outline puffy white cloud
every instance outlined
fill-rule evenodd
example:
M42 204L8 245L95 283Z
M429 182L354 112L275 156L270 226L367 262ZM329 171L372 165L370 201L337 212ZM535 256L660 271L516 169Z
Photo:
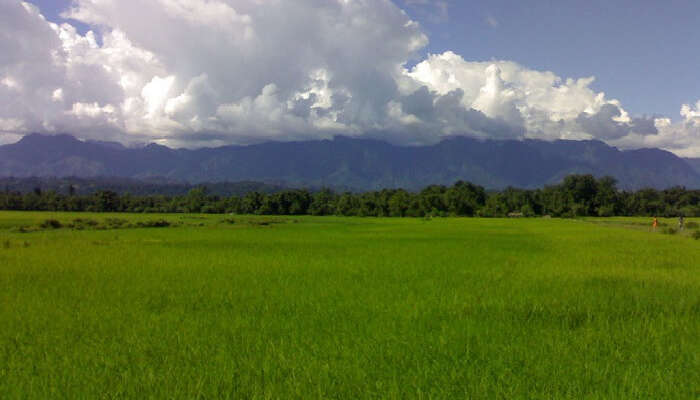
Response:
M450 51L417 59L429 41L420 26L389 0L118 0L74 0L66 16L90 25L95 30L82 35L73 26L46 21L35 6L14 0L0 0L0 142L10 141L27 132L70 132L86 138L131 141L152 140L175 146L191 146L332 137L337 134L378 137L405 144L428 144L450 135L467 135L484 138L599 139L624 147L658 146L684 154L700 154L700 104L683 106L678 124L660 117L631 117L618 101L590 88L593 78L564 79L549 71L536 71L509 61L471 62ZM414 0L404 3L416 8L435 8L446 19L448 3ZM409 61L419 61L413 68L405 68Z
M633 132L641 134L657 134L658 132L653 119L645 117L630 119L620 108L617 104L612 102L602 105L598 111L594 114L583 112L576 118L576 122L580 125L582 129L597 138L613 140L622 138Z
M654 119L654 124L659 134L643 136L633 133L614 143L623 147L657 147L669 150L681 156L694 157L700 157L700 100L695 105L685 104L681 107L680 114L683 118L681 122L672 123L670 119L659 117Z
M687 121L692 123L696 125L700 123L700 100L698 100L694 106L687 104L682 105L680 113Z
M199 140L200 134L215 135L228 142L248 142L269 139L291 139L303 137L328 137L335 133L360 134L366 129L381 126L386 118L385 107L397 95L395 77L401 73L401 65L427 44L427 38L415 22L388 0L272 1L243 0L239 1L197 0L101 1L79 0L68 13L70 17L83 21L108 33L116 31L143 52L153 55L152 60L143 60L152 70L140 74L141 79L130 78L138 90L125 89L121 108L125 132L165 138L176 144ZM159 29L153 29L153 21L159 21Z
M432 92L443 96L455 90L462 91L461 103L464 108L478 111L493 120L499 120L502 125L495 130L479 136L500 138L581 139L597 138L603 140L619 139L633 132L642 136L657 133L652 118L630 118L617 100L606 98L604 93L598 93L589 88L594 78L563 79L548 71L533 71L510 61L470 62L451 52L436 55L432 55L405 73L409 80L403 80L402 89L404 93L414 91L418 85L423 85ZM464 129L468 134L475 134L468 129Z

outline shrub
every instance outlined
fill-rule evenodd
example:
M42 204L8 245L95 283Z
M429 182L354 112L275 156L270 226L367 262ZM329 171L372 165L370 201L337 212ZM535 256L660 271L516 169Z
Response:
M207 205L202 207L201 212L207 214L214 214L219 213L219 210L217 208L217 207L211 205Z
M569 210L564 212L559 215L562 218L574 218L575 216L574 212L573 212Z
M231 218L227 218L220 221L223 223L230 224L234 224L236 223L235 219Z
M44 229L57 229L62 227L62 225L59 220L52 219L48 219L44 221L39 225L39 226Z
M129 221L125 219L119 218L109 218L105 219L104 223L107 228L114 229L123 227L128 225Z
M250 220L246 222L250 225L257 226L269 226L274 224L278 224L285 223L285 220L279 219L256 219L254 220Z
M527 203L521 207L520 212L524 217L534 217L536 214L534 210L534 209L530 203Z
M603 217L611 217L615 215L614 208L612 205L603 205L605 206L601 206L598 210L598 216Z
M587 216L588 212L587 213L587 209L584 205L576 203L571 206L571 212L573 215L573 217L578 217Z
M2 247L5 249L9 249L11 247L11 243L9 239L7 239L3 241Z
M71 224L69 226L74 229L78 229L79 230L87 228L93 228L97 226L98 222L94 220L90 219L89 219L78 218L73 220Z
M691 237L697 240L700 240L700 230L696 230L692 233Z
M136 225L137 227L146 228L152 228L169 227L171 223L165 220L161 219L159 220L139 221Z
M700 224L696 223L698 222L691 221L684 224L687 229L696 229L700 228Z

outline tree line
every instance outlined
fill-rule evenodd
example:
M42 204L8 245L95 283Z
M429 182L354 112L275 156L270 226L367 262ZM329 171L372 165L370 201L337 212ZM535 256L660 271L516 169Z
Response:
M77 194L72 187L64 194L52 190L44 191L38 188L26 193L8 191L0 192L0 210L172 213L219 213L277 215L322 215L400 217L449 216L469 216L492 217L517 216L530 217L547 215L555 217L602 216L677 216L700 217L700 191L677 187L662 190L644 189L633 191L618 191L616 179L609 177L596 178L591 175L569 175L559 184L537 189L508 188L492 192L468 182L460 181L451 186L431 185L418 192L412 192L401 189L387 189L357 193L348 192L337 193L327 188L313 192L303 189L287 190L274 193L249 192L243 195L222 196L209 193L205 187L195 187L185 195L135 195L107 190L101 190L89 195Z

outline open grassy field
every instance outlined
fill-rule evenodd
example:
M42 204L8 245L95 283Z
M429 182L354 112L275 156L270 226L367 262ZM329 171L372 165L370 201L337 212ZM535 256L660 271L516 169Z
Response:
M665 398L694 399L700 397L700 240L693 240L688 232L674 235L649 232L650 219L409 219L71 214L0 212L0 399L27 398L485 398ZM137 227L162 218L172 223L168 228ZM56 219L63 228L37 227L47 219Z

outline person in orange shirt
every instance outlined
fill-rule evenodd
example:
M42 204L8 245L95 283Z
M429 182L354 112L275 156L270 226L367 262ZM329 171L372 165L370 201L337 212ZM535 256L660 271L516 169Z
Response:
M656 231L658 224L658 222L657 217L654 217L653 220L653 225L652 223L653 231Z

